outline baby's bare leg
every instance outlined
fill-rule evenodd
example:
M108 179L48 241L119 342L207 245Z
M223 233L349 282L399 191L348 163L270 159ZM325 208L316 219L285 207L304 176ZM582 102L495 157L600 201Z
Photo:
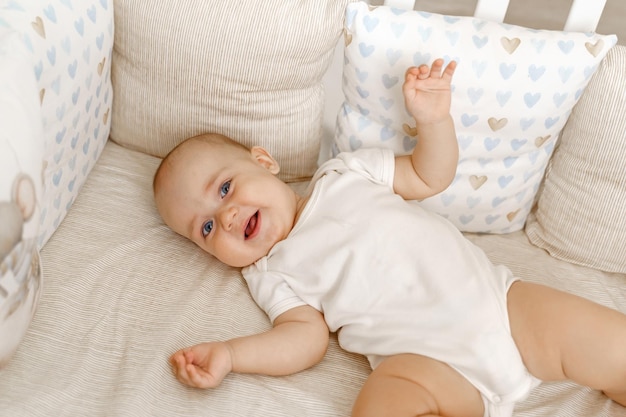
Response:
M443 363L424 356L409 354L390 356L374 370L365 383L357 399L352 412L352 417L411 416L419 416L484 417L484 405L479 391L454 369Z
M611 398L626 407L626 315L579 297L540 285L526 282L515 282L508 293L508 304L509 318L513 337L530 372L542 381L570 379L578 383L603 391Z

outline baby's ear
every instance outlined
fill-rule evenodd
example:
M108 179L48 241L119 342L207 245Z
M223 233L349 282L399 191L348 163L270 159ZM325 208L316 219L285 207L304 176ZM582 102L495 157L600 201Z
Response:
M258 163L275 175L279 173L280 167L278 163L271 155L267 150L259 146L255 146L250 149L252 155Z

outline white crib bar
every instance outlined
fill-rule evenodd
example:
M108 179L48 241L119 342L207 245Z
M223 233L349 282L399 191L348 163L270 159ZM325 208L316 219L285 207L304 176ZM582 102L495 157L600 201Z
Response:
M414 9L415 4L415 0L385 0L384 3L387 6L393 7L401 9L410 10Z
M573 0L564 29L568 31L589 32L595 32L607 0ZM509 5L509 0L477 0L474 16L482 19L500 22L503 22ZM385 5L393 7L411 10L415 7L415 0L384 0Z
M474 14L475 17L487 20L499 22L503 22L506 13L509 5L509 0L477 0L477 2Z
M606 3L606 0L573 0L573 2L568 17L563 30L569 31L588 32L595 31Z

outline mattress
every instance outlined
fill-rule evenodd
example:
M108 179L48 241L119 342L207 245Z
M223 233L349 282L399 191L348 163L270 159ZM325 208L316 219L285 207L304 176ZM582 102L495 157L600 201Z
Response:
M0 416L348 416L354 399L370 371L365 358L341 350L334 334L325 360L308 370L286 377L230 374L217 389L201 390L185 387L173 377L168 362L169 355L179 348L208 340L221 340L267 330L271 323L251 298L238 269L226 267L184 239L173 233L161 222L152 199L151 180L160 159L124 148L110 141L64 221L40 254L45 276L40 303L30 329L12 360L0 373ZM544 283L588 298L626 313L626 275L605 273L559 261L529 243L523 231L507 235L468 235L494 262L507 264L521 279ZM516 406L515 417L555 416L611 417L626 416L626 409L617 406L599 392L569 382L545 383L533 390L529 398Z

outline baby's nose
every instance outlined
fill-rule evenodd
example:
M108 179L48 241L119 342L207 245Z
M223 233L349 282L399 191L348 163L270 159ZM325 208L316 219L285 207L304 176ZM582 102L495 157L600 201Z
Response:
M220 220L224 229L227 230L231 230L235 221L238 211L235 206L228 206L221 211L220 216Z

